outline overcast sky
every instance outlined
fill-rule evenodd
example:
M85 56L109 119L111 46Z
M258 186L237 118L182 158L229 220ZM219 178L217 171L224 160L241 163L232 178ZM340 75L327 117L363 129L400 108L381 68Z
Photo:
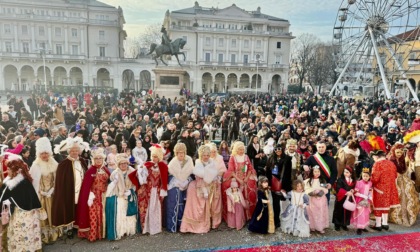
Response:
M281 18L287 19L291 24L290 31L296 36L305 33L312 33L316 35L324 41L329 41L332 39L333 29L337 12L342 1L340 0L261 0L257 1L245 0L228 1L214 0L198 0L199 5L205 7L212 7L225 8L235 3L238 7L248 11L255 10L260 6L262 13ZM124 12L126 22L125 29L130 37L134 37L140 34L149 24L162 23L166 10L172 11L187 8L194 6L194 0L98 0L116 7L121 6Z

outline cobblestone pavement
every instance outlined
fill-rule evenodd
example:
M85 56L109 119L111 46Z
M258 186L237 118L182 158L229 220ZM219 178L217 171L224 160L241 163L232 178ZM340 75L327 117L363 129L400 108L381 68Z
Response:
M419 219L413 227L406 227L390 224L390 230L386 231L378 232L371 230L361 236L356 235L354 228L347 231L335 231L332 224L325 234L311 233L311 238L303 238L295 237L282 233L278 228L275 234L267 235L262 235L250 233L245 226L240 232L229 228L224 223L217 229L205 234L190 234L172 233L164 232L153 236L147 235L137 235L125 238L118 241L98 241L93 243L75 238L72 240L59 240L55 244L44 246L44 251L81 251L91 252L98 251L157 251L204 250L211 251L215 248L233 248L241 246L254 246L258 245L262 246L283 243L298 243L329 240L336 239L352 239L367 236L372 236L388 234L395 234L409 232L420 232L420 222ZM332 216L334 198L330 203L330 215ZM321 251L324 249L315 247L313 251Z

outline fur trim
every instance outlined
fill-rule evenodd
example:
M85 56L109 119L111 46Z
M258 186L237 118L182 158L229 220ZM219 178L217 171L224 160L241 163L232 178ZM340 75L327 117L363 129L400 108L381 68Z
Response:
M194 167L193 173L199 177L204 178L202 179L206 182L205 183L209 184L217 177L218 173L218 171L215 165L215 162L211 159L209 159L209 162L205 167L199 158L196 162L195 169Z
M24 180L24 179L23 175L19 173L15 176L17 177L11 178L9 176L4 180L4 184L11 190L12 190L20 183Z
M51 173L55 173L57 169L58 164L55 160L54 158L50 157L48 161L47 162L43 161L39 158L35 158L37 159L33 162L33 166L31 168L35 165L39 166L40 170L42 176L45 176Z
M353 150L351 149L347 146L345 146L343 150L344 150L345 154L350 154L356 157L356 158L360 155L360 151L359 149Z
M188 179L189 176L193 173L194 167L192 159L188 156L186 154L185 159L186 162L183 168L177 159L178 158L173 158L169 164L168 165L168 172L172 175L177 179L183 182Z

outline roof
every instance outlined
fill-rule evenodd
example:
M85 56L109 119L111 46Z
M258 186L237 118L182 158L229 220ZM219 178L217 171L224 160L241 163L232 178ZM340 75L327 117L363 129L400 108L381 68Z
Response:
M397 35L393 37L388 38L388 41L391 43L395 43L395 42L400 40L407 41L413 41L419 39L420 33L420 27L416 27L418 28L413 29Z
M257 18L270 20L275 21L281 21L288 22L288 20L276 17L261 13L259 8L255 11L247 11L238 7L234 4L225 8L221 9L216 8L212 7L211 8L199 6L197 2L196 1L193 7L177 10L172 11L172 13L176 13L194 15L200 14L209 15L224 15L223 13L229 12L233 12L238 14L242 13L242 15L247 16L251 18Z

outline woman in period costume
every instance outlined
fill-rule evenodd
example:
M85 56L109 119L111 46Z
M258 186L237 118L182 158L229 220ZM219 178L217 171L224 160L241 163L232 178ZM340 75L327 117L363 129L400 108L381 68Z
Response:
M140 228L138 217L137 196L135 192L136 187L129 176L132 174L136 174L136 170L129 166L129 161L126 154L122 153L123 154L117 154L115 160L117 168L112 172L106 194L106 207L105 211L106 219L106 236L108 240L119 240L125 235L129 236L138 233Z
M90 241L99 240L105 238L105 217L104 219L105 211L105 192L106 194L110 174L105 164L105 160L106 156L103 148L99 148L91 152L92 158L92 165L85 174L81 189L81 192L79 196L79 202L77 208L77 214L79 218L78 226L79 224L78 237L86 238Z
M28 171L27 165L20 159L7 161L8 177L5 178L4 183L1 188L1 193L0 202L4 205L8 205L10 213L11 214L7 229L7 245L8 251L36 251L42 249L40 214L41 212L41 204L37 194L32 184L32 179Z
M389 221L398 224L406 226L412 226L416 222L419 211L420 205L419 200L419 196L415 188L415 183L410 179L409 174L407 167L405 158L404 151L405 146L400 143L396 143L392 148L390 153L389 160L393 162L397 169L397 187L400 204L400 207L390 209L389 217Z
M246 220L250 220L256 206L257 198L257 177L256 172L253 167L251 161L245 153L245 147L243 142L238 141L233 144L232 151L232 155L229 161L228 169L223 177L222 192L223 190L223 218L226 222L227 218L226 191L231 185L231 179L234 177L239 184L239 186L243 193L244 198L248 207L245 211Z
M30 169L30 174L33 179L32 183L37 193L43 209L47 212L47 219L41 221L42 241L45 243L55 242L60 235L59 230L52 225L51 213L52 207L52 198L54 191L56 173L58 164L53 157L51 144L48 138L42 137L36 141L36 159L33 163Z
M163 149L159 144L154 144L150 149L150 161L144 163L144 167L138 169L138 177L140 186L138 192L138 202L140 218L142 226L143 234L148 233L152 235L162 232L162 218L164 206L163 205L163 199L167 196L168 180L168 166L163 160L163 156L164 154ZM141 172L144 175L140 175Z
M83 139L79 137L74 138L68 138L60 143L55 149L55 153L60 153L67 150L68 154L67 158L60 162L57 168L52 206L52 225L59 227L66 231L69 238L73 238L73 227L77 228L77 220L76 207L78 203L79 196L84 174L87 169L87 165L83 159L78 156L84 150L88 149L89 145L83 141Z
M196 180L190 183L188 188L186 205L180 231L182 232L201 233L207 233L211 228L217 228L221 221L220 214L222 205L217 202L216 195L221 192L218 190L219 182L218 171L215 161L210 158L210 147L206 145L202 145L198 151L199 157L196 161L195 167L193 173L195 176Z
M175 157L171 160L168 166L169 176L168 191L168 195L166 201L166 227L169 232L177 232L180 228L183 215L185 207L185 200L187 196L186 194L189 182L192 180L191 177L194 167L191 157L187 156L187 150L185 144L181 143L177 143L174 148Z

